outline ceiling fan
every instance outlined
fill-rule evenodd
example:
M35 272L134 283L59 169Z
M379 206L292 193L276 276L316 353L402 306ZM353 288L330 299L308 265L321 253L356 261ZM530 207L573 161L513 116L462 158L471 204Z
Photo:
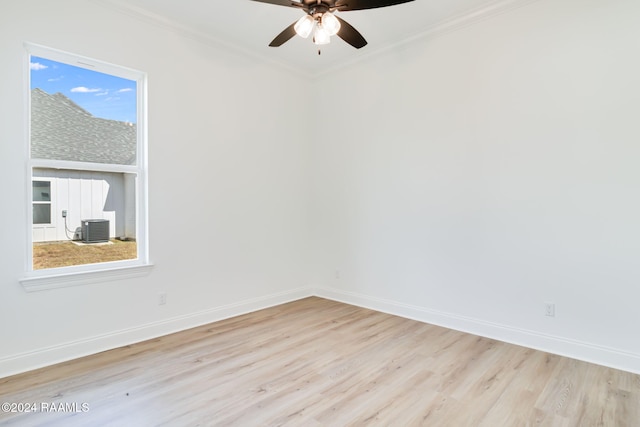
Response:
M415 0L251 0L276 5L297 8L304 11L305 15L297 21L289 26L273 39L269 46L274 47L279 47L297 34L306 39L313 31L313 40L316 45L329 44L331 35L337 35L349 44L358 49L364 47L367 43L364 37L352 26L342 19L333 14L337 11L341 12L377 8L391 6L409 2Z

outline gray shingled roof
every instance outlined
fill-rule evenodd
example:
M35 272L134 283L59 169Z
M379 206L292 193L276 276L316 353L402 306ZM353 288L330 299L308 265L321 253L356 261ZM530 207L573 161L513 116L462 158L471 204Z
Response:
M132 165L136 164L136 124L104 119L95 117L61 93L51 95L38 88L31 90L31 158L87 162L109 164Z

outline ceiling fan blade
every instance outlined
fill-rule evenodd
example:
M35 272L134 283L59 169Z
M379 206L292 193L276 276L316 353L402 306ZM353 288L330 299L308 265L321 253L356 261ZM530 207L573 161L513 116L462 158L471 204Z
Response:
M338 0L335 4L335 8L340 11L347 11L369 9L392 6L413 1L415 0Z
M294 28L295 22L289 26L278 35L273 40L269 45L271 47L278 47L286 42L296 35L295 29Z
M367 45L367 42L361 34L351 25L342 19L336 16L339 21L341 25L337 35L341 38L346 42L356 48L359 49Z
M251 0L253 1L283 6L290 7L301 7L305 6L300 2L291 0Z

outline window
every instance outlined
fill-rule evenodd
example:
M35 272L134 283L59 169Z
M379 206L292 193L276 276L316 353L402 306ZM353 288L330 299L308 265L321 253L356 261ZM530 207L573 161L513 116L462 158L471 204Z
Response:
M47 181L32 181L33 195L33 225L50 224L51 222L51 182Z
M28 44L29 84L26 92L29 107L28 170L31 216L28 226L29 252L27 256L26 276L21 282L28 291L101 280L115 275L138 275L149 266L147 229L145 99L146 80L144 73L39 46Z

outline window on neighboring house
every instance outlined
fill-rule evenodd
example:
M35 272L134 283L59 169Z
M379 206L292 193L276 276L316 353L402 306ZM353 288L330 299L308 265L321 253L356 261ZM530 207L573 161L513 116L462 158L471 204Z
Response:
M51 182L47 181L32 181L33 189L33 225L51 224Z
M29 224L29 258L26 278L22 280L23 286L36 286L45 278L51 283L51 277L74 277L73 273L98 276L111 269L120 271L148 265L146 188L145 91L145 74L129 69L29 44L27 48L29 55L29 177L31 181L31 220Z

